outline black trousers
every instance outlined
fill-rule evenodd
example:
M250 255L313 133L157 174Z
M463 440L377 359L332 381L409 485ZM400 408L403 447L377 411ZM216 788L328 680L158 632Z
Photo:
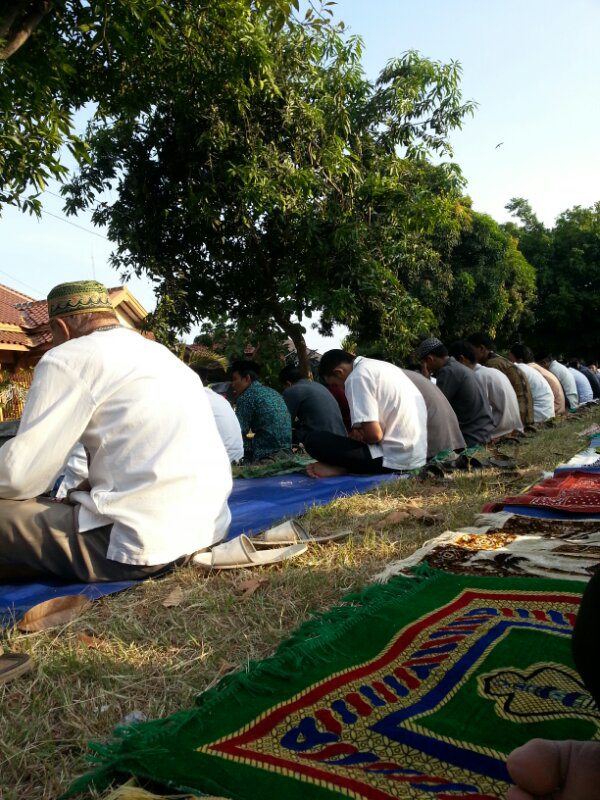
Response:
M598 667L598 660L600 653L600 572L597 572L587 585L576 621L572 642L573 655L576 667L586 687L600 710L600 671Z
M383 466L383 458L373 458L367 444L356 441L350 438L323 431L312 431L305 437L304 446L309 455L320 462L344 468L349 472L357 474L372 474L389 473L394 471Z

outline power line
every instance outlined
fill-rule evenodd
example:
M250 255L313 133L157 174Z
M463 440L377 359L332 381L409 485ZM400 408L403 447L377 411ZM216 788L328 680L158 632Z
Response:
M92 230L84 227L76 223L72 222L64 217L54 214L42 208L42 213L50 216L54 218L72 226L90 234L96 236L105 240L110 241L107 237Z
M13 280L18 283L39 295L45 296L45 294L38 289L18 279L14 276L0 269L1 274L5 275Z

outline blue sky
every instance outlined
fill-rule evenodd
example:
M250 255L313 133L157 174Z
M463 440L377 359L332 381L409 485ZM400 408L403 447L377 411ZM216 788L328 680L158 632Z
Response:
M574 205L588 206L600 199L600 161L598 157L600 52L597 42L600 26L600 3L596 0L478 0L339 0L335 12L365 43L363 62L368 76L374 79L388 60L411 48L435 60L457 59L463 66L462 96L479 104L475 116L451 136L456 158L468 182L467 189L476 209L503 221L508 218L503 206L514 196L527 197L540 218L549 226L560 212ZM44 198L46 213L41 222L6 207L0 219L1 254L0 281L39 298L58 282L94 276L110 285L119 285L119 276L108 264L111 242L56 219L49 214L62 215L61 200L47 193ZM133 279L128 285L147 308L153 307L153 293L148 281ZM308 345L322 349L338 345L340 335L325 340L309 330ZM91 230L87 216L70 220Z

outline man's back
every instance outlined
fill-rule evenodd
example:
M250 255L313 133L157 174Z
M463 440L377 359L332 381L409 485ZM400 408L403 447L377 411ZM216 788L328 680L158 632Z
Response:
M516 365L519 370L523 372L529 384L533 398L534 412L534 422L542 422L554 416L554 397L549 384L538 372L528 365L524 363L517 363Z
M554 400L554 410L555 416L565 413L565 396L560 382L556 376L548 370L535 362L529 362L528 365L530 367L540 374L547 382L553 394Z
M291 448L292 443L291 420L287 407L281 395L273 389L264 386L256 380L237 398L236 411L242 432L245 436L250 429L254 434L253 440L245 445L246 456L254 460L258 460L275 452Z
M516 394L507 376L499 370L476 364L474 372L475 376L483 387L491 407L494 426L493 437L498 438L517 431L523 432L523 426Z
M558 361L553 360L548 367L549 371L559 380L565 394L567 406L572 410L576 409L579 403L577 388L574 378L569 369Z
M482 387L475 377L473 371L458 362L450 356L444 366L436 373L437 386L446 396L455 411L464 439L469 447L479 444L484 444L492 437L494 428L491 409Z
M210 544L225 535L230 517L225 501L231 489L231 470L202 386L196 375L165 348L128 329L118 328L72 339L48 352L38 364L17 437L0 450L0 496L21 499L34 497L48 487L47 472L53 475L59 470L76 441L81 441L90 456L89 475L91 490L75 492L71 497L79 504L79 531L85 531L113 522L107 558L126 563L149 564L166 563Z
M383 430L383 439L378 445L368 445L373 458L383 457L383 466L390 469L403 470L418 468L425 464L427 452L427 414L424 398L401 369L389 363L357 356L352 370L344 385L350 408L353 425L368 422L379 422Z
M243 439L238 419L231 405L223 395L219 394L208 387L204 388L220 435L231 463L242 460L244 453Z
M499 370L507 376L516 394L519 406L520 414L523 426L532 425L534 421L533 404L533 398L529 384L524 374L518 370L514 363L508 359L492 351L491 351L484 365L485 366Z
M283 391L283 397L293 422L297 417L298 421L297 430L298 441L303 442L306 435L312 431L326 431L342 436L346 435L346 430L338 403L329 390L321 384L307 379L302 379Z
M584 404L593 401L593 394L591 386L586 377L578 370L572 367L567 368L575 380L579 404Z
M598 378L594 372L584 365L580 364L579 370L586 378L590 384L592 391L594 399L600 399L600 382Z
M426 405L427 413L428 459L433 458L441 452L449 450L463 450L466 446L455 412L444 394L428 379L420 373L409 370L402 370L423 396Z

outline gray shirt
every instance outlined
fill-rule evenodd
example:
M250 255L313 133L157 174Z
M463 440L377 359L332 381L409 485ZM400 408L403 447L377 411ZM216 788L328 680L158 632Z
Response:
M468 447L487 443L493 435L494 426L491 408L483 390L473 371L458 362L451 356L436 375L438 388L443 392L453 408L457 416L461 431Z
M428 446L427 459L433 458L441 452L448 450L464 450L466 444L460 429L457 417L446 397L433 383L421 374L410 370L402 370L413 383L423 396L427 411L427 428Z
M283 397L288 409L294 425L298 442L303 442L307 434L312 431L325 431L346 437L347 433L338 403L332 394L322 384L306 379L302 379L283 391Z

